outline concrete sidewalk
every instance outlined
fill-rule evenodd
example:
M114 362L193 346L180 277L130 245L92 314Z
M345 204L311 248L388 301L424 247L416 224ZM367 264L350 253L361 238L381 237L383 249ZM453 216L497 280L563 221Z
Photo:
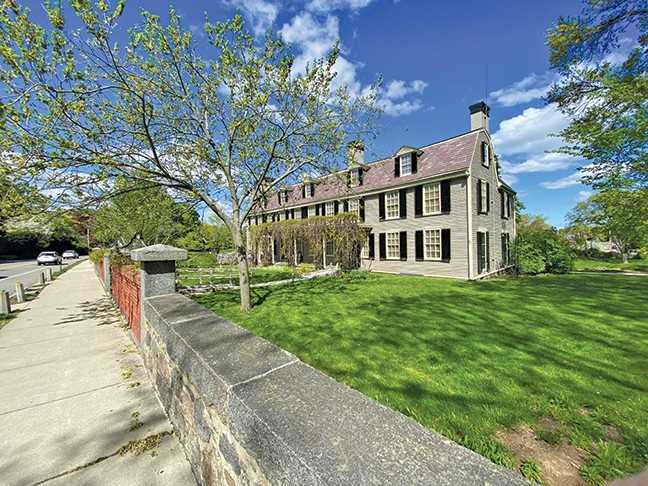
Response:
M147 376L140 356L128 333L121 328L121 321L99 282L90 263L85 261L50 284L14 319L0 331L0 482L3 486L47 484L104 485L192 485L195 481L181 447L157 399Z

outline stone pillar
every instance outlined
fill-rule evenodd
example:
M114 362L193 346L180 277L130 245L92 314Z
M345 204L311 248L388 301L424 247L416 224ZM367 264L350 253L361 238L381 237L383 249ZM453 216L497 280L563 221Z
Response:
M20 303L25 302L26 298L23 284L19 282L18 281L15 285L16 293L16 299L18 303Z
M52 268L48 267L46 270L46 281L49 282L53 281L53 272Z
M142 341L144 341L145 317L145 299L151 297L162 295L174 294L176 277L175 272L175 262L179 260L187 260L187 250L176 248L171 246L158 244L131 251L130 256L132 260L141 263L140 272L140 294L141 306L140 313L142 336Z
M110 260L110 252L103 254L103 266L104 280L103 282L105 290L107 294L111 295L111 283Z
M1 292L0 290L0 314L10 314L11 312L11 308L10 304L9 295L7 291L2 290Z
M45 284L45 274L44 272L40 272L39 275L39 284L42 286L46 285Z

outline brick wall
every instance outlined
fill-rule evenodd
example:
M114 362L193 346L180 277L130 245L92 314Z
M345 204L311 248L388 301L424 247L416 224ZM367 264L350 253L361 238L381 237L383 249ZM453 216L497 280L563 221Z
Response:
M113 299L121 311L137 340L141 342L140 319L140 278L139 269L128 266L115 266L111 268L111 279L112 295Z

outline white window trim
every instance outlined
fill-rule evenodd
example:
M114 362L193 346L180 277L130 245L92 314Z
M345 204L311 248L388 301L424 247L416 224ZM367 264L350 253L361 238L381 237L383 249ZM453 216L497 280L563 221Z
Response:
M399 191L393 191L385 193L385 219L389 220L400 219L400 195ZM393 208L395 207L395 215L390 216L388 200L390 196L394 196L395 194L395 199L396 203L394 207L393 203L391 206Z
M491 162L491 150L490 145L486 142L482 142L484 147L484 154L485 156L483 161L482 162L482 166L490 168Z
M358 187L360 184L360 170L359 168L355 168L350 170L349 182L349 186L352 187Z
M442 213L441 208L441 182L433 182L423 186L423 195L422 193L423 201L422 200L423 208L423 215L427 216L428 215L437 215ZM437 199L438 203L438 211L434 211L428 212L426 210L426 190L431 187L436 186L438 195Z
M440 228L427 228L423 230L423 259L426 261L442 261L443 250L442 247L442 233ZM438 257L434 257L428 256L428 232L438 232Z
M400 232L387 232L385 237L386 253L386 260L400 260ZM395 255L390 255L390 237L395 238L396 244L392 244L392 248L395 248Z
M355 214L359 216L360 216L360 199L358 198L350 198L352 199L348 199L348 212ZM352 208L352 204L356 205Z
M481 209L480 214L488 214L490 209L489 205L490 205L488 190L488 184L486 180L480 178L481 196L481 202L480 200Z
M400 176L404 176L412 174L412 155L413 154L409 153L408 154L404 154L399 157L400 175ZM407 173L404 169L404 166L403 161L406 157L409 161L409 167Z
M311 198L313 197L312 190L313 188L312 183L306 183L304 187L305 187L304 192L305 198Z
M316 209L314 205L310 205L309 207L308 205L308 217L315 217L316 215Z
M329 216L333 216L335 213L335 203L333 202L327 202L325 207L326 215Z

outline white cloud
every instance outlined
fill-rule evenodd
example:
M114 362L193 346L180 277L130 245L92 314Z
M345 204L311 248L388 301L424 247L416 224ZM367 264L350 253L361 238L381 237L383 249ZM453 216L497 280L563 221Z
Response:
M509 185L511 185L516 184L519 180L520 179L516 176L508 174L503 174L502 176L502 180Z
M490 93L489 98L493 99L494 102L506 107L510 107L540 99L544 97L552 84L558 80L558 75L552 72L548 72L542 75L538 75L532 73L509 87L500 89Z
M529 173L542 172L548 172L566 169L576 165L577 159L561 153L543 153L539 154L531 154L523 163L513 163L506 160L500 160L502 170L509 174Z
M526 153L542 153L546 150L558 149L562 143L560 138L548 136L559 132L569 124L569 119L557 110L557 104L553 103L541 108L526 108L522 114L501 122L497 131L491 135L498 155L508 155Z
M377 104L383 107L386 114L394 116L406 115L419 110L425 105L418 99L410 100L403 100L405 97L422 93L427 88L428 84L421 80L415 80L408 84L405 80L392 80L386 84L384 88L380 90Z
M569 187L576 186L582 184L581 180L583 175L580 171L567 176L562 178L555 181L541 182L540 184L543 188L552 190L555 189L563 189Z
M374 0L312 0L306 5L306 9L312 11L320 13L328 13L337 10L344 10L348 9L354 11L367 7Z
M588 200L592 195L593 193L589 191L579 191L577 201L581 201L580 202Z
M226 6L240 8L246 16L251 22L253 31L255 35L261 35L266 32L268 28L272 26L276 20L279 12L279 4L264 0L221 0Z

